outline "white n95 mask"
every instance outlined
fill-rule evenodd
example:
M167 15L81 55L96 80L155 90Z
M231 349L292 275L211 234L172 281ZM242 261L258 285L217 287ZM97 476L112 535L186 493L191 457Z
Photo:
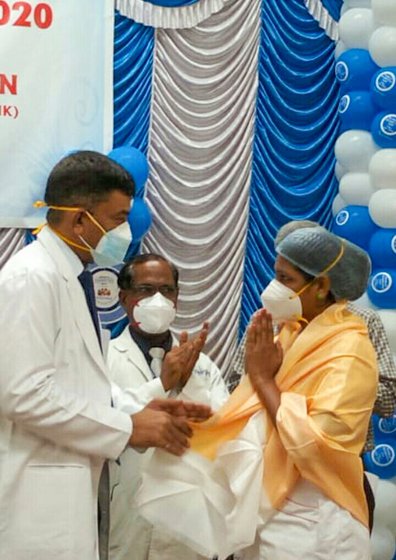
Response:
M139 328L146 333L154 334L158 334L166 332L175 318L176 314L175 304L158 292L155 295L139 300L133 310L133 317Z
M90 249L90 252L95 263L99 266L113 266L123 262L130 244L132 241L132 234L130 226L127 221L121 224L115 228L108 231L105 231L96 220L91 220L105 232L94 249L80 236L81 241ZM93 218L87 213L91 219Z
M272 316L274 322L278 322L294 320L300 320L302 317L302 306L300 298L298 294L274 278L268 285L261 294L261 299L263 306Z

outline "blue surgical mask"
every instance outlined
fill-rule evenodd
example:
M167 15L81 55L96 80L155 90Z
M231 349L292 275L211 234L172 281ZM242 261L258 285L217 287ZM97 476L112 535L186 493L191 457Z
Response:
M80 235L81 240L87 248L88 247L95 263L99 266L113 266L122 263L124 260L128 249L132 240L132 234L131 229L127 221L121 224L115 228L107 231L87 212L87 214L93 223L103 231L103 235L95 248L91 247Z

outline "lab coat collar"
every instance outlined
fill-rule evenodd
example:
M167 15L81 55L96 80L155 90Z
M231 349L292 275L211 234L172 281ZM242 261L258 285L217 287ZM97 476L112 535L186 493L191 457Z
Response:
M82 263L75 253L48 227L45 227L38 235L37 239L44 247L50 255L56 265L58 270L66 282L67 288L69 293L75 321L89 353L103 372L106 377L106 367L96 332L86 301L84 292L78 279L78 275L83 271L84 267Z

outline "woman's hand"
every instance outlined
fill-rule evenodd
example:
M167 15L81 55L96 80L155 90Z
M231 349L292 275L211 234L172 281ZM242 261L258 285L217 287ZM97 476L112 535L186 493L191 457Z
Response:
M245 362L245 370L249 377L253 387L261 400L267 409L275 426L276 420L276 413L280 403L280 393L275 383L274 378L282 363L283 357L283 353L282 348L279 342L274 342L273 325L271 316L264 308L254 314L252 321L247 331Z
M249 375L251 381L254 386L262 381L272 380L278 371L282 362L283 356L282 348L279 342L274 343L273 325L271 316L264 308L255 313L247 332L245 363L245 370Z

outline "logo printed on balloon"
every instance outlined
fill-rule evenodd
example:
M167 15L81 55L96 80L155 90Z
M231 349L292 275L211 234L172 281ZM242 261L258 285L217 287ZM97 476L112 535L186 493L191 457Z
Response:
M373 462L376 466L385 467L391 465L395 458L395 451L390 445L386 444L381 444L376 446L374 450L371 453L371 457Z
M350 103L351 100L349 95L344 95L340 100L338 110L340 114L342 114L346 112L349 107Z
M387 136L395 136L396 134L396 114L388 114L382 118L380 125L380 128L383 134Z
M396 78L393 72L388 71L384 71L379 74L376 79L375 84L378 90L382 92L386 92L390 90L394 87L396 82Z
M392 239L391 243L391 247L393 252L396 253L396 234Z
M390 290L392 286L392 278L390 274L386 272L380 272L375 274L371 281L371 286L373 290L377 293L384 293Z
M337 215L335 219L337 225L342 226L346 224L348 222L349 218L349 212L346 210L341 210Z
M393 417L387 418L382 418L379 420L378 427L380 431L381 432L385 434L391 434L395 432L396 432L396 413Z
M343 82L347 80L349 75L349 71L348 67L346 63L342 61L338 61L336 64L335 70L336 78L341 82Z

